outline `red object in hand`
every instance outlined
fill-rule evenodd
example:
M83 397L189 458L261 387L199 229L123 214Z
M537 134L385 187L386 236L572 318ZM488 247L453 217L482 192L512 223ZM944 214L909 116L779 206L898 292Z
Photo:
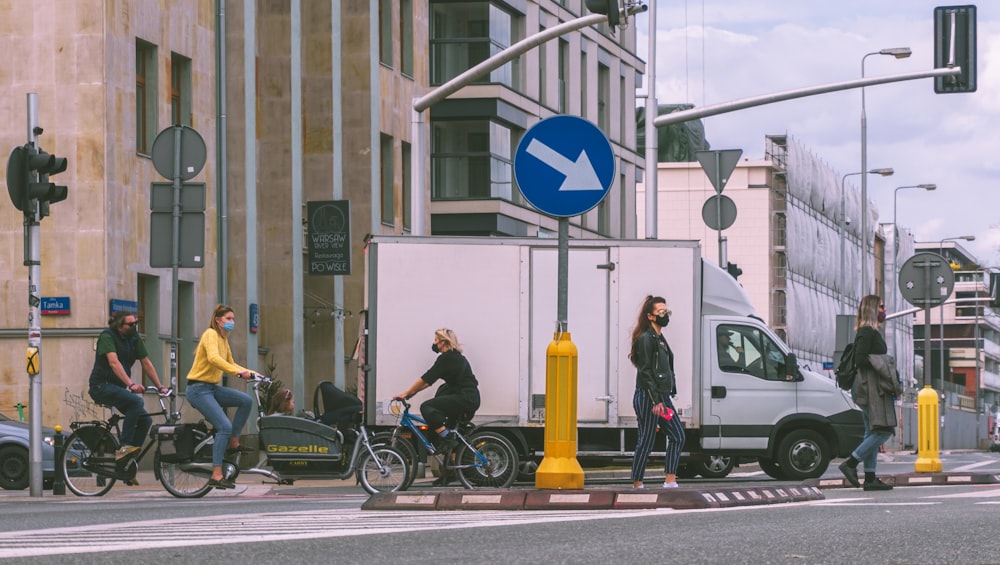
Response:
M674 411L669 407L664 407L664 411L660 414L660 417L668 421L672 419L674 415Z

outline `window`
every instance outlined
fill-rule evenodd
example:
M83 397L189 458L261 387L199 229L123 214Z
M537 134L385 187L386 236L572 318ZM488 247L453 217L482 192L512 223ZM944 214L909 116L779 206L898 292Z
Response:
M607 135L610 130L610 69L602 64L598 64L598 71L597 100L597 126Z
M431 84L436 85L442 84L513 44L519 39L515 30L517 23L513 15L489 2L431 2ZM519 61L515 59L475 82L480 84L499 83L514 89L519 89Z
M586 119L589 111L587 94L590 89L588 74L589 69L588 64L588 57L585 50L581 55L580 80L580 95L581 105L580 116Z
M440 121L432 122L432 167L433 199L475 199L498 198L514 201L512 174L513 140L510 128L490 120L450 121Z
M401 62L401 72L409 76L413 76L413 52L414 48L413 31L413 4L412 0L400 0L400 40Z
M136 94L135 98L136 110L136 151L142 154L149 154L156 131L156 112L157 108L156 99L157 80L156 67L156 47L137 38L135 51L136 65Z
M411 163L411 144L407 142L401 142L402 190L403 225L404 229L410 229L412 218L411 202L412 194Z
M619 113L619 140L624 141L628 139L627 134L628 114L628 106L625 102L628 94L626 86L626 81L624 76L619 76L619 95L618 99Z
M600 235L610 236L610 200L607 196L601 200L597 207L597 230Z
M380 62L387 66L392 67L393 62L392 41L392 0L379 0L379 54Z
M717 346L719 350L717 357L720 361L720 368L725 371L746 373L762 379L784 381L788 380L786 368L786 356L771 338L756 328L738 325L720 325L717 329ZM730 357L723 356L723 333L727 334L729 342L726 352Z
M394 196L394 171L393 148L393 137L381 133L380 156L381 190L381 223L388 225L394 225L395 221Z
M171 62L170 100L171 110L171 125L192 125L191 106L191 60L175 53L171 53Z

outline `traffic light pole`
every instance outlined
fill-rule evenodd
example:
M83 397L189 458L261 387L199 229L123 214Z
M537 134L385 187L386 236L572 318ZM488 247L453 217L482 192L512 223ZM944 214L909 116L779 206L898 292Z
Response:
M39 497L43 495L42 441L42 392L40 298L40 226L39 207L37 203L24 211L24 226L25 248L24 265L29 268L28 292L28 321L29 403L29 478L30 496ZM37 148L38 116L38 102L37 93L27 93L27 131L29 143ZM35 371L31 370L30 365L33 360Z

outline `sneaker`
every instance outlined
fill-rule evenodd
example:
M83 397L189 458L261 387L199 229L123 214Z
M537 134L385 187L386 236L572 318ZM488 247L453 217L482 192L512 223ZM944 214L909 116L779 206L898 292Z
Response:
M853 487L857 488L861 487L858 477L857 468L849 465L846 460L839 465L839 469Z
M873 480L866 480L863 487L863 491L886 491L891 490L894 488L893 486L883 482L877 477Z
M677 488L679 487L678 483L675 481L673 482L664 482L663 484L663 488Z
M123 445L116 451L115 456L115 460L118 461L126 458L130 456L142 448L138 446Z
M444 437L439 436L434 444L436 454L437 453L444 453L453 450L458 444L458 440L454 430Z

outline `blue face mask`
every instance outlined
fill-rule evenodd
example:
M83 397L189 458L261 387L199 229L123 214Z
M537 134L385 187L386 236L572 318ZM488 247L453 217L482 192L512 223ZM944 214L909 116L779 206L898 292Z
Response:
M222 328L226 331L229 332L233 331L235 327L235 323L232 321L227 321L222 324Z

